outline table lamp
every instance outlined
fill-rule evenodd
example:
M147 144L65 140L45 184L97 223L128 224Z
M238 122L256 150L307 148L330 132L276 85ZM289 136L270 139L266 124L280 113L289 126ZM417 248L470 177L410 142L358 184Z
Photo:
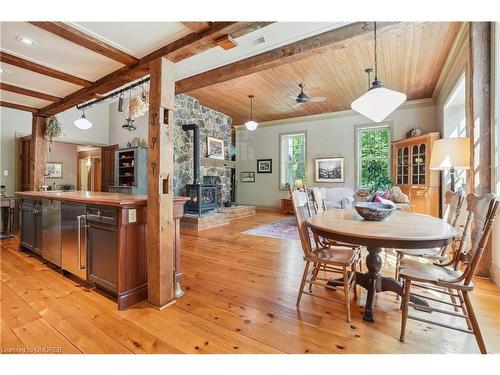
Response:
M456 169L470 169L470 139L466 137L459 138L451 138L436 140L433 144L429 169L434 170L450 170L451 186L451 191L455 192L455 173Z
M299 190L303 188L303 181L300 179L296 179L294 182L294 187Z

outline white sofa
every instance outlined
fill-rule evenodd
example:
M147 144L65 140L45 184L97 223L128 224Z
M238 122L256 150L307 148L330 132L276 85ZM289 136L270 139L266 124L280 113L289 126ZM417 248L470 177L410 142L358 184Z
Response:
M351 207L354 201L354 192L351 188L339 187L328 188L320 187L312 188L314 195L314 190L319 191L320 195L322 196L327 209L332 208L337 208L341 209Z

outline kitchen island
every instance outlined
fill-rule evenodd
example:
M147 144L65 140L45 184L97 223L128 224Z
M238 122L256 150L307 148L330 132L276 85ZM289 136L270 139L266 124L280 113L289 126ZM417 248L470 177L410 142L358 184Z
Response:
M46 260L60 267L64 274L71 274L107 292L116 298L120 310L147 298L147 253L146 249L147 195L140 195L100 192L62 191L28 191L15 193L22 199L21 210L20 250L28 250L36 253ZM181 294L180 283L182 275L180 268L180 226L179 221L183 214L183 207L187 197L174 197L175 236L174 240L175 258L175 271L173 276L177 295Z

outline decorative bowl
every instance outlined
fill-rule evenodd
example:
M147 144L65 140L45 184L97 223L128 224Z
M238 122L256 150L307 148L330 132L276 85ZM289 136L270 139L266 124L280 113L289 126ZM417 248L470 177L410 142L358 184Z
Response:
M395 206L389 204L377 202L362 202L355 204L355 209L360 216L369 221L379 221L383 220L391 215L395 210Z

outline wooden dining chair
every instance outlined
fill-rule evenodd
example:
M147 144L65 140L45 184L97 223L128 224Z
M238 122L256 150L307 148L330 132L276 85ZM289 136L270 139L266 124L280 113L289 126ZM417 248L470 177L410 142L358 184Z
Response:
M400 341L404 341L407 318L468 333L474 334L481 353L487 352L477 319L470 300L469 293L475 288L472 282L474 274L482 256L490 236L499 203L494 194L487 194L480 196L472 193L467 196L467 219L459 248L454 254L453 258L448 263L423 263L404 259L401 264L400 276L403 281L403 304ZM467 325L466 329L419 317L408 315L409 305L419 310L429 312L435 312L465 319ZM434 307L417 305L409 301L410 294L425 299L461 309L462 313ZM448 295L458 299L459 304L411 292L412 287L430 290L434 293Z
M326 204L322 193L320 188L316 187L314 187L310 190L312 190L312 194L314 207L316 213L320 213L326 211Z
M444 261L453 256L454 252L458 249L459 236L448 246L445 246L441 248L421 249L395 249L396 253L395 278L396 280L400 280L399 274L401 265L401 262L405 256L417 257L421 259L427 259L431 261ZM445 194L445 208L443 218L446 222L458 230L460 226L460 219L463 212L463 204L465 200L465 195L463 190L455 192L447 191ZM397 299L399 299L399 295L397 295Z
M351 289L354 289L354 296L357 298L355 277L357 265L359 264L359 252L353 249L330 247L319 247L311 242L307 220L311 215L307 202L308 198L305 192L293 189L290 193L297 223L304 259L306 263L296 303L297 307L299 305L303 294L306 294L329 301L344 304L346 307L347 321L351 321L350 301L351 297ZM328 298L312 293L312 285L324 287L330 289L343 291L344 297L343 301ZM326 277L329 275L335 275L340 276L332 286L327 283L331 278ZM310 286L309 291L304 290L306 283ZM322 272L324 277L320 277L320 272Z

